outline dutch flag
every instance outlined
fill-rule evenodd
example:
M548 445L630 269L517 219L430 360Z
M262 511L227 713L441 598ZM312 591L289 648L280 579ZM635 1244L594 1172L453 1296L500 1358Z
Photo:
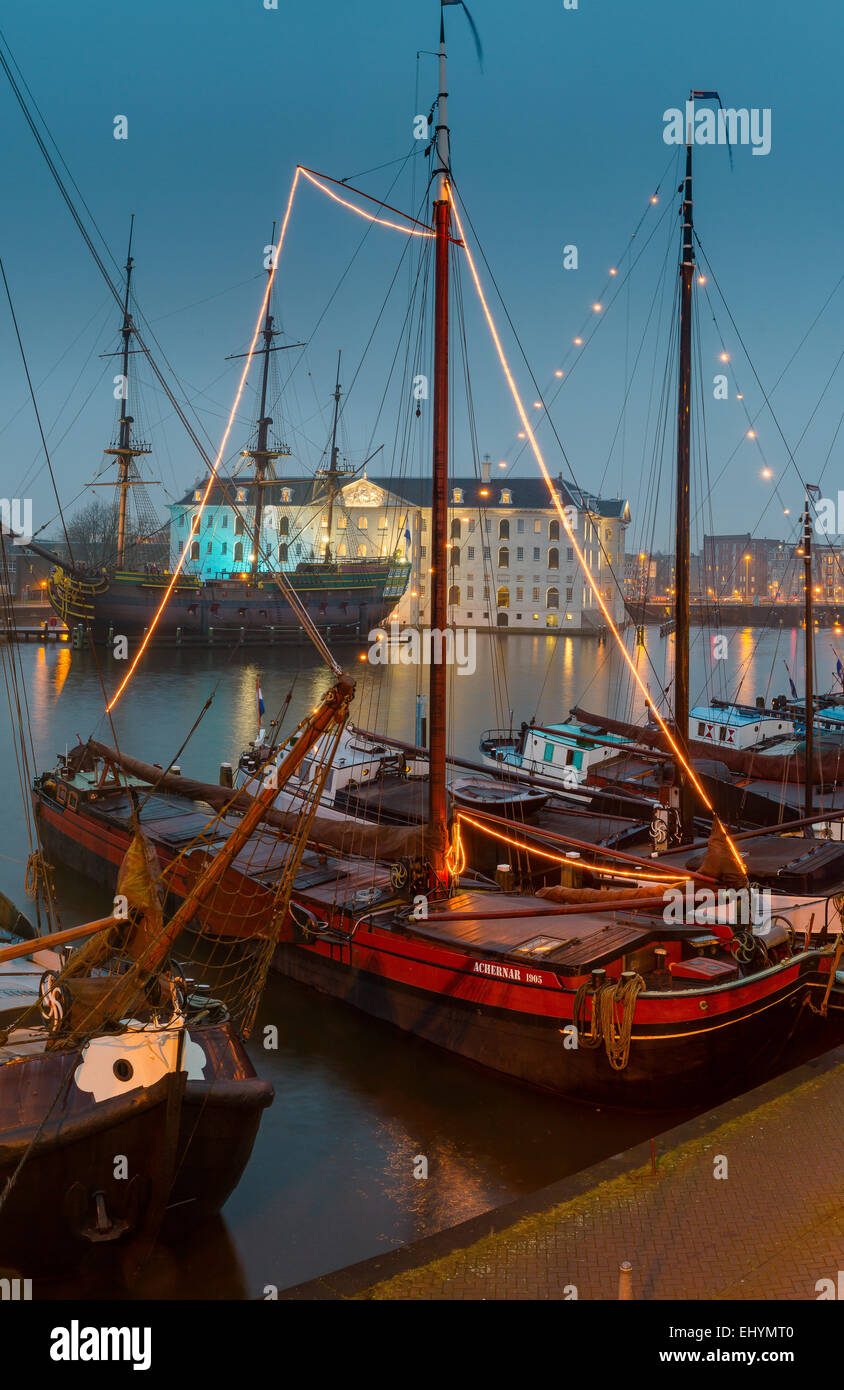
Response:
M258 712L258 722L260 727L261 721L264 714L265 707L260 682L260 677L256 681L257 706Z

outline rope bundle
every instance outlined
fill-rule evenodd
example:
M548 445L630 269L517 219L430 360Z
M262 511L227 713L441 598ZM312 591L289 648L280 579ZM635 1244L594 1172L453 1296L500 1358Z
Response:
M622 1071L628 1064L636 999L645 987L645 982L641 975L636 974L626 981L608 981L593 989L588 981L580 986L575 996L573 1011L573 1020L577 1030L578 1046L593 1048L604 1045L611 1068ZM587 1022L582 1016L586 997L591 994L592 1000L591 1016Z

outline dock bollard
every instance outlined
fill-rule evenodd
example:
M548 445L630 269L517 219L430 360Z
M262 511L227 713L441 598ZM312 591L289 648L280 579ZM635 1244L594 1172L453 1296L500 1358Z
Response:
M175 635L176 637L176 644L181 646L182 640L182 628L177 626Z
M623 1301L628 1301L633 1300L632 1265L629 1261L624 1261L619 1266L618 1300Z
M179 764L173 764L169 770L171 775L176 776L181 776L181 771Z
M576 851L570 851L565 854L565 863L561 865L560 878L561 886L576 888L581 887L583 877L580 853Z
M233 785L233 772L231 763L227 762L223 762L220 766L219 775L219 784L224 787L232 789Z
M269 628L269 641L270 645L273 645L275 640L275 626L272 624Z
M214 628L209 626L208 631L208 635L209 645L213 645L214 641Z

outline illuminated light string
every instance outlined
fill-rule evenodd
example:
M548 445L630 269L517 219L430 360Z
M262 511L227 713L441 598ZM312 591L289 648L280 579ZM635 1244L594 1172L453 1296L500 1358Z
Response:
M534 843L515 839L492 827L478 822L461 810L457 811L457 822L464 821L479 831L505 844L562 865L572 866L572 860L564 856L540 849ZM643 872L623 870L590 862L577 865L588 871L616 878L627 878L667 885L676 885L683 880L676 874L670 876L654 875Z
M297 166L297 175L301 174L330 198L368 221L392 228L406 234L430 239L435 236L434 231L427 228L407 227L384 218L379 217L364 210L335 193L324 183L303 166ZM409 222L415 220L408 217Z
M217 469L222 459L242 396L267 307L289 221L300 171L297 166L292 182L278 241L251 341L245 360L237 390L226 424L195 518L200 521L217 476ZM107 706L108 714L112 711L135 672L164 612L190 550L192 531L179 557L159 606L135 656L125 676Z
M685 771L703 803L724 835L742 875L746 875L746 868L735 844L714 809L692 767L654 704L633 660L628 652L582 550L578 543L553 483L520 396L482 287L474 259L467 242L451 184L446 182L447 193L461 238L474 284L506 379L524 429L554 505L593 593L635 682L653 713L675 756Z

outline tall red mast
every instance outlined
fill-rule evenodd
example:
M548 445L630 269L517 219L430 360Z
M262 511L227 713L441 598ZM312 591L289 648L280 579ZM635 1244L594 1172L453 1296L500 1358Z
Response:
M446 777L446 668L444 636L447 624L447 506L449 405L448 396L449 346L449 255L450 249L449 156L444 25L441 13L439 60L439 85L435 147L433 225L435 233L435 273L432 518L431 541L431 599L430 624L433 631L429 689L429 757L428 856L439 876L445 873L447 848Z

